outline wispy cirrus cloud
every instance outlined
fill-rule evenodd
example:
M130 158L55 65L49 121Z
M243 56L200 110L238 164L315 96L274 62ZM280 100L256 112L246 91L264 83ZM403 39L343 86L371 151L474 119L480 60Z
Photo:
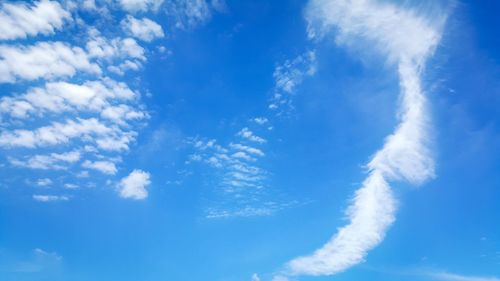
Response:
M337 233L323 246L310 255L296 258L287 263L285 272L289 275L332 275L345 270L363 261L369 251L379 244L383 239L389 226L394 222L397 203L389 186L389 181L404 180L414 184L420 184L434 176L434 165L428 145L429 141L429 117L425 96L421 87L420 77L425 65L426 60L433 52L440 40L442 27L445 17L440 18L426 17L409 8L378 1L366 0L345 1L339 0L311 0L306 9L306 18L309 24L308 31L310 38L319 40L334 33L337 45L351 48L360 49L367 44L374 46L376 51L384 56L388 62L396 65L399 73L401 92L401 100L398 112L399 123L394 133L387 137L384 145L367 164L368 176L361 188L357 190L346 212L349 223L339 229Z

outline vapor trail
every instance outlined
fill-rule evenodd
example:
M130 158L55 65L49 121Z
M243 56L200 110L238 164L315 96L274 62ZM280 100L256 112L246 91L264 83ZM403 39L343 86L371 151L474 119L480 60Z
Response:
M401 90L398 114L399 123L393 134L387 137L384 145L372 158L368 164L368 176L356 193L346 212L350 222L339 229L337 233L323 246L310 255L293 259L286 266L288 275L331 275L345 270L363 261L368 252L382 242L388 229L395 220L396 202L388 182L403 180L417 185L434 176L434 163L428 147L429 137L429 115L426 104L426 99L421 87L420 77L427 58L432 54L440 39L445 16L433 20L416 15L412 10L372 0L311 0L306 11L306 16L309 22L309 35L316 39L325 37L335 30L337 44L349 47L359 48L368 43L374 46L377 51L385 56L388 62L396 64L398 70Z

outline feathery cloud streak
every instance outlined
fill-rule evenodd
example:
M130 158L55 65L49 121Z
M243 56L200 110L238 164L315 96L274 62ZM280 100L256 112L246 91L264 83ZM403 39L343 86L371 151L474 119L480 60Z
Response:
M432 19L417 15L413 10L371 0L313 0L308 4L306 15L309 25L308 31L310 39L321 39L336 31L336 44L356 48L367 43L376 46L376 50L383 54L387 61L398 66L401 91L401 100L398 112L399 123L394 133L387 137L384 145L368 163L369 175L355 195L346 212L350 222L339 230L326 244L311 255L297 258L286 264L290 275L331 275L345 270L363 261L368 252L382 241L388 228L395 221L396 201L388 184L389 181L404 180L414 184L420 184L434 175L434 165L428 146L429 138L428 134L429 118L424 94L421 89L420 75L426 60L432 54L440 39L444 18Z
M429 273L428 276L436 280L453 281L500 281L500 278L492 277L467 276L451 273L443 272L439 272L437 273Z

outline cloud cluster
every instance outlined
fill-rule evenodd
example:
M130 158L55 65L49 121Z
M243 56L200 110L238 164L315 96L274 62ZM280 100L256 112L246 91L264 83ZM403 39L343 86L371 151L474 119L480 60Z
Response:
M234 143L232 142L225 146L220 145L214 140L206 140L194 139L191 142L195 151L190 157L190 162L202 162L207 164L221 172L221 185L225 192L238 193L243 191L248 188L260 189L264 187L264 183L266 172L257 165L258 160L266 155L261 148L256 147L253 143L262 144L266 140L257 136L246 127L241 130L247 134L238 133L241 142Z
M0 6L0 84L15 84L14 90L0 98L0 149L11 167L56 171L69 171L81 179L86 178L94 171L106 176L112 176L118 173L122 153L129 150L136 139L139 130L150 116L141 101L141 93L128 85L127 80L119 81L127 72L140 70L147 61L148 50L133 38L148 42L164 35L160 25L144 17L138 19L128 14L121 18L103 17L102 21L88 24L75 11L81 9L88 13L100 13L95 1L70 2L62 4L55 1L42 0L30 3L4 2ZM163 1L124 1L115 2L125 9L136 12L149 10L159 6ZM67 200L67 196L37 194L32 199L45 202ZM66 189L75 189L75 183L65 183ZM112 8L113 3L107 1L98 3ZM74 30L66 31L69 22ZM56 40L45 36L57 35ZM114 28L121 24L124 30ZM135 196L123 196L130 199Z

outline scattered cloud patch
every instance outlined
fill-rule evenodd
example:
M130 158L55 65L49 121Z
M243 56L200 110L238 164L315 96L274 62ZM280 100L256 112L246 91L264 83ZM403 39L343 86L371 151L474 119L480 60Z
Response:
M154 11L158 11L158 10L162 4L163 4L164 0L118 0L119 3L123 9L129 12L134 13L141 12Z
M147 18L138 19L129 15L121 22L122 29L127 33L134 37L147 42L150 42L155 39L164 37L164 33L161 26L155 22Z
M46 155L37 155L26 157L22 160L13 158L8 158L10 164L15 166L33 169L49 170L64 170L68 168L68 164L74 163L80 160L80 155L81 155L79 151L69 151L71 152L59 153L53 153Z
M244 128L240 130L237 134L239 136L250 141L255 142L261 144L262 144L268 141L265 139L254 134L249 128L245 127Z
M96 64L92 62L86 52L81 47L73 47L66 43L60 42L39 42L29 46L7 45L0 45L0 82L13 83L20 79L27 80L33 80L41 78L48 79L52 79L60 77L73 77L78 71L82 71L93 74L99 74L102 72L100 67Z
M31 197L36 201L43 202L49 202L64 201L68 201L69 199L69 197L68 196L52 195L42 195L36 194Z
M254 273L251 278L251 281L260 281L261 280L257 273Z
M291 60L286 60L284 63L277 65L273 73L273 76L275 80L274 94L268 107L272 110L277 111L277 114L280 115L293 108L293 96L295 93L297 88L303 81L306 76L313 76L316 72L317 64L315 51L307 51Z
M117 170L115 163L114 163L110 161L92 161L86 160L82 163L82 167L99 171L105 174L112 175L116 174Z
M224 0L214 0L210 2L203 0L172 0L165 3L165 9L166 13L172 21L175 28L186 30L186 29L190 29L207 22L212 16L213 12L227 12L227 7Z
M500 281L500 278L496 277L489 277L469 276L461 275L450 273L444 272L440 272L438 273L429 273L428 276L436 280L451 281Z
M54 183L53 182L51 179L47 178L41 178L43 179L39 179L36 181L36 185L41 187L45 187L50 186Z
M267 123L269 120L265 117L257 117L252 120L259 125L263 125Z

